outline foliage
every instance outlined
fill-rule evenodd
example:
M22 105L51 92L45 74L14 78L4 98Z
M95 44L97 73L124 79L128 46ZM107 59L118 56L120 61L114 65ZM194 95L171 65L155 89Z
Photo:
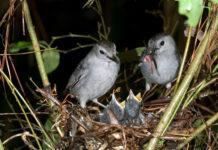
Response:
M34 25L31 20L31 17L23 7L24 18L32 41L25 41L21 40L10 44L8 47L9 38L6 38L9 33L8 29L11 24L11 18L13 13L18 13L13 9L16 3L10 3L9 11L5 14L4 20L0 21L0 28L3 22L6 22L5 40L4 47L6 51L2 55L0 72L1 76L3 91L0 95L5 99L19 127L18 131L12 133L0 139L0 150L6 145L19 137L26 146L31 149L57 149L63 145L67 147L74 142L78 145L87 146L88 144L96 146L100 143L99 147L104 146L110 148L117 144L122 146L127 149L133 145L135 149L140 145L145 148L152 149L164 147L167 143L177 141L178 149L185 147L188 142L191 148L200 149L206 149L207 144L212 147L217 145L217 125L212 125L218 119L218 115L214 100L217 96L218 64L217 43L218 39L217 32L217 14L218 16L217 0L204 1L202 0L178 0L178 13L187 17L186 25L189 27L188 39L194 38L195 42L190 41L186 43L185 55L187 55L187 60L183 56L184 64L181 74L181 81L177 80L179 84L166 91L162 86L154 86L150 91L144 92L144 83L138 70L139 56L146 50L146 46L141 47L138 45L130 50L124 48L120 50L118 55L122 63L120 74L116 85L117 89L113 89L113 93L119 95L119 101L122 101L126 91L132 88L142 94L143 101L142 110L146 116L146 120L144 126L123 126L102 124L96 119L101 111L99 107L88 107L84 110L77 106L68 95L64 97L57 95L63 91L57 91L55 83L43 84L44 87L38 86L32 81L34 88L20 78L21 73L17 71L11 56L36 54L36 60L42 59L43 63L37 60L36 65L41 72L45 72L46 77L57 69L60 63L60 53L67 54L72 51L92 46L92 44L81 44L90 40L96 42L103 40L111 40L110 35L113 31L111 27L106 24L104 11L105 7L102 7L100 0L87 0L83 8L94 10L99 18L96 32L98 36L74 34L64 35L53 37L50 43L43 41L39 41L36 36ZM59 40L63 40L66 38L78 38L80 42L72 49L63 51L55 47L55 41ZM182 27L182 30L176 26L172 29L177 34L183 37L183 22L176 18ZM110 97L107 93L101 100L107 104ZM162 97L167 98L171 97L172 101L163 102ZM205 8L209 8L210 11L205 12L205 16L201 17ZM159 13L162 18L166 17L170 18L171 16L164 16L164 12ZM162 3L169 6L170 1L162 1ZM46 112L46 116L40 117L41 112ZM156 100L161 102L152 103L150 100ZM28 5L25 0L19 3ZM39 102L33 95L40 97ZM196 106L199 110L192 111ZM38 49L32 45L39 45ZM207 143L209 139L214 143ZM183 130L189 132L184 134ZM76 133L76 138L72 140L74 136ZM178 40L178 43L185 44ZM61 80L66 80L64 76ZM7 128L7 132L12 130ZM212 106L209 101L213 102ZM71 128L75 128L74 132ZM207 132L207 127L210 133Z
M10 46L9 52L12 53L16 53L21 51L22 50L28 49L26 50L32 50L32 43L27 41L19 41L16 43L11 43Z
M43 51L42 55L46 73L48 74L56 70L59 65L60 61L60 55L59 51L55 48L50 47L48 43L45 41L40 41L39 40L40 46L43 50L41 51ZM17 53L26 50L28 50L30 53L33 49L32 44L30 41L19 41L15 43L11 43L10 46L9 52L13 54L15 54L19 55L19 53Z
M49 50L45 51L42 53L42 55L45 67L46 73L48 74L54 71L58 66L60 62L60 56L59 52L55 51L47 51Z
M203 0L181 0L177 1L179 2L179 12L181 15L185 15L187 18L187 22L186 22L189 26L194 27L196 27L201 17L203 10L204 6L203 5Z

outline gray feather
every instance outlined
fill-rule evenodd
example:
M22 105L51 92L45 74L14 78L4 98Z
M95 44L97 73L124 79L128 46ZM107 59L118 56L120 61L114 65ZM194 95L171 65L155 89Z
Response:
M176 77L179 68L180 62L179 54L177 50L175 42L171 36L163 34L158 34L160 35L155 36L149 40L148 45L148 49L152 51L152 55L153 61L152 63L146 62L143 61L143 57L146 55L142 55L141 58L142 62L140 66L141 71L146 81L146 90L149 90L152 83L166 85L172 82ZM153 70L150 69L153 62L155 66ZM165 86L168 87L170 86Z
M75 70L72 74L66 87L67 90L72 94L76 96L79 101L81 106L85 108L86 104L89 100L93 100L98 98L105 94L113 85L118 75L118 72L120 67L120 63L119 59L116 55L117 53L116 48L114 44L109 42L103 42L96 44L83 60L81 61Z

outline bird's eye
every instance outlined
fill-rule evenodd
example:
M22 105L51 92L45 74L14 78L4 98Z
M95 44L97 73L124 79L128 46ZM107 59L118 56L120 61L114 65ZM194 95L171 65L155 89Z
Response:
M166 43L163 41L161 41L160 44L162 46Z
M102 50L100 50L100 53L104 55L106 53Z

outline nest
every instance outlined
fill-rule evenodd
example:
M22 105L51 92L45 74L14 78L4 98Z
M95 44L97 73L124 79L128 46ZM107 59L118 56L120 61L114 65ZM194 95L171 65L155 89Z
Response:
M72 116L68 118L67 124L65 124L64 129L65 135L57 147L57 149L88 149L92 150L105 149L114 149L118 150L125 149L142 149L146 144L153 136L152 134L160 119L163 114L163 112L169 103L169 100L164 101L162 100L155 100L157 101L147 102L142 106L140 111L145 116L144 124L136 125L104 124L106 123L99 122L99 107L89 107L85 110L78 106L74 105L68 105L70 106L68 110L70 110L68 116ZM164 144L166 149L170 149L175 148L179 141L184 140L193 129L190 124L197 118L188 108L184 110L179 112L171 125L168 129L167 133L163 137L159 137Z

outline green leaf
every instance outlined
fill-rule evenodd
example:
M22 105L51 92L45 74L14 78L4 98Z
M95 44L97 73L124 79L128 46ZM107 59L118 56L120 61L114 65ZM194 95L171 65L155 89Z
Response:
M20 41L15 43L10 44L9 52L12 53L16 53L20 51L20 50L27 49L32 49L32 43L30 42L24 41Z
M159 140L157 146L158 149L161 149L164 145L165 140Z
M145 47L139 47L135 48L135 50L138 56L140 57L143 52L145 49Z
M201 17L203 10L204 6L203 8L203 0L179 0L179 14L184 15L188 18L186 22L189 26L194 27L196 27Z
M204 122L202 119L198 119L194 121L193 126L194 127L196 128L203 124Z
M44 51L42 55L45 67L46 73L48 74L52 72L58 67L60 60L60 56L59 52L51 50L46 50L48 51Z
M49 117L46 121L45 125L44 126L46 130L49 134L55 144L59 144L57 143L61 140L59 134L56 132L54 131L57 131L51 128L54 126L54 122L53 122L51 117ZM46 141L48 144L50 144L48 140L47 141L45 137L44 136L42 141L45 141L45 142L43 142L43 149L47 150L48 149L49 149L47 145L45 143Z
M138 47L132 50L127 51L119 53L119 57L122 63L127 63L135 61L138 61L140 56L141 56L142 53L145 49L145 47Z

